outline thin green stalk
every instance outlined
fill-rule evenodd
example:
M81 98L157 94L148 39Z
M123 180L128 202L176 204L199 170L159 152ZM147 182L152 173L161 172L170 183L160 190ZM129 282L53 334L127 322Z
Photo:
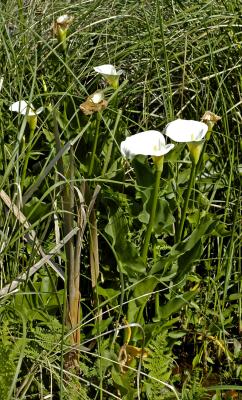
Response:
M182 238L184 229L184 225L186 217L187 208L194 182L196 169L196 165L192 162L192 166L190 176L189 182L189 186L188 186L184 203L184 205L181 212L181 219L180 224L178 230L177 238L177 242L180 242Z
M154 223L158 197L160 185L160 179L163 168L163 158L162 156L162 161L157 168L156 173L155 188L154 186L153 200L151 212L149 221L145 236L143 248L142 253L142 258L145 264L146 264L150 240L153 228Z
M27 342L26 338L27 334L27 326L25 318L21 313L16 311L21 317L22 319L23 327L23 331L22 338L18 340L21 344L22 345L20 351L18 362L16 367L15 374L12 381L9 391L7 399L8 400L12 399L12 396L17 383L18 377L21 370L21 366L23 361L24 356L24 352Z
M110 139L109 145L108 147L107 154L105 158L104 165L102 171L102 176L104 176L106 174L111 157L112 153L113 145L115 136L119 123L122 114L122 110L120 109L119 108L117 115L111 138Z
M19 20L21 25L21 29L23 33L25 30L25 22L24 13L23 11L24 7L23 0L17 0L18 8ZM26 42L26 38L25 35L22 35L23 44L24 43Z
M60 382L61 380L60 389L60 399L64 398L63 397L63 392L64 370L64 325L70 325L69 317L69 305L67 301L68 287L72 277L74 273L74 243L73 238L67 242L65 246L66 256L66 261L67 267L65 271L65 283L63 303L62 335L61 350L61 367ZM65 184L63 188L62 196L63 208L63 217L64 221L63 226L64 235L68 234L72 229L73 218L72 214L71 203L71 198L70 193L66 184ZM54 134L57 153L61 152L61 143L60 139L56 113L56 109L53 109ZM57 165L58 171L61 176L65 176L64 164L62 157L58 160Z
M231 152L229 152L230 169L229 170L229 180L226 192L226 201L224 209L223 222L226 223L227 215L229 209L229 205L231 194L233 177L234 177L233 173L234 165L234 145L232 141L232 147ZM224 241L224 237L221 237L219 246L218 251L218 259L219 259L217 271L217 276L219 276L223 267L223 261Z
M174 115L173 104L173 91L171 83L171 76L169 64L170 61L169 58L166 41L165 32L166 27L164 17L164 2L159 0L156 1L159 21L159 25L161 37L163 48L163 60L165 68L165 72L167 85L167 88L169 95L164 95L164 91L163 93L164 99L164 105L166 109L166 113L169 120L172 120ZM162 89L163 85L161 85Z
M203 159L206 149L207 145L207 141L205 141L202 148L201 152L200 157L196 166L196 175L200 172L203 161Z
M91 160L88 173L88 176L91 176L93 171L94 163L96 152L98 139L99 133L100 124L101 120L101 114L102 113L98 112L96 118L96 124L95 135L92 152Z
M222 311L224 311L225 306L227 299L228 301L227 296L229 285L231 281L231 277L234 260L235 249L236 239L236 230L237 226L236 222L238 217L239 207L239 201L237 201L236 208L234 213L233 224L232 223L233 228L232 230L230 243L228 248L227 251L228 257L226 261L226 270L224 286L223 294L222 307Z
M108 243L112 249L117 263L117 269L119 274L120 284L120 306L118 314L117 320L119 323L121 319L121 315L123 314L124 292L125 293L124 275L123 274L121 265L118 257L113 247ZM116 328L115 333L112 341L112 345L114 345L114 343L117 337L119 332L118 325L117 326L117 330ZM126 336L126 332L125 330L125 334Z
M29 142L27 146L26 156L25 157L23 169L21 179L21 187L23 190L26 177L27 170L28 164L29 159L31 151L31 142L32 142L35 130L33 127L30 131Z

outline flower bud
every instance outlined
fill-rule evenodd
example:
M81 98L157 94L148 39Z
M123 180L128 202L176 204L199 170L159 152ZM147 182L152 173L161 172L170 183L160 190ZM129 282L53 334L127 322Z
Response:
M121 70L117 71L115 67L113 65L109 64L105 64L97 67L94 67L94 70L98 73L99 73L105 78L109 85L113 87L116 90L118 88L119 84L119 79L120 75L124 72Z
M64 50L66 50L66 41L67 33L68 29L74 18L74 17L71 16L71 17L66 14L57 18L57 19L54 24L53 29L55 35L57 36L59 43L61 43Z

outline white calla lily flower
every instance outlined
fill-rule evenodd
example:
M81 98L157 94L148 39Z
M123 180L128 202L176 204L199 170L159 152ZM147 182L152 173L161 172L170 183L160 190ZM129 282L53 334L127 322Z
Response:
M26 101L22 100L20 101L18 101L12 104L9 108L10 111L17 112L25 116L35 116L41 113L44 109L43 107L38 108L40 109L35 110L34 106L30 103L29 105Z
M164 132L166 136L167 136L174 141L179 142L185 143L194 142L199 142L203 140L207 132L208 127L205 123L193 120L188 120L178 119L169 123L166 127Z
M117 89L118 85L119 78L120 76L123 72L122 70L117 71L115 67L113 65L109 64L105 64L100 66L94 67L95 72L99 73L100 74L106 79L108 83L116 89Z
M22 115L26 116L29 126L31 131L34 131L37 125L37 115L41 113L44 109L43 107L38 108L40 109L35 110L34 106L30 103L29 105L26 101L22 100L14 103L9 107L9 110L15 112L19 113Z
M116 69L113 65L109 64L105 64L100 66L94 67L94 70L98 73L102 74L104 76L120 76L122 74L122 70L116 71Z
M193 162L195 165L198 163L202 150L205 137L209 127L205 123L193 120L188 120L178 119L169 123L166 127L164 132L168 137L174 141L182 143L187 143Z
M153 130L148 130L150 131L145 131L126 138L126 140L121 143L121 153L124 157L132 160L136 155L149 155L153 157L160 157L168 153L174 146L174 144L166 144L164 136L159 131Z

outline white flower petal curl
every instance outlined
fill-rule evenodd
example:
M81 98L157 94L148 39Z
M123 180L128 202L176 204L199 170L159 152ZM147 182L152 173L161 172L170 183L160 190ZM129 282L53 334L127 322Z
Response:
M188 142L198 142L203 140L207 132L208 128L208 127L205 123L193 120L188 120L178 119L169 123L166 127L164 131L165 135L167 136L174 141L179 142L185 143Z
M41 107L39 108L35 111L36 116L37 115L43 112L44 111L44 107Z
M119 76L121 75L123 71L121 70L117 71L115 67L113 65L109 64L105 64L100 66L94 67L94 70L98 73L102 74L104 76Z
M57 18L56 21L58 24L68 23L70 19L70 17L66 14L64 15L62 15Z
M141 132L127 138L121 144L121 153L125 158L132 159L137 155L141 155L160 156L167 154L174 146L173 144L166 145L164 136L158 131L152 130L148 130L150 131Z
M12 104L9 108L10 111L17 112L23 115L28 116L35 116L43 111L44 108L42 107L38 108L40 109L35 110L33 105L30 103L29 105L26 101L22 100L20 101L18 101Z

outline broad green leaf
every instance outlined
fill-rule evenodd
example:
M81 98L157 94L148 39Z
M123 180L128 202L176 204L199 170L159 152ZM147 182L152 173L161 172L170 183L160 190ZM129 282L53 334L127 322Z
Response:
M199 258L202 253L202 249L201 244L204 237L212 232L216 223L213 219L205 217L201 219L200 223L190 236L189 236L181 242L173 246L166 256L160 258L160 260L155 264L151 270L152 275L153 274L158 272L162 273L166 272L170 267L172 265L177 265L179 272L179 276L183 276L189 271L192 264ZM182 273L182 268L185 268L186 272ZM183 264L189 262L189 267Z
M137 317L142 306L137 304L136 301L131 299L128 304L127 321L130 323L135 322L137 321ZM127 335L126 328L124 334L126 338Z
M33 223L44 217L51 209L51 205L44 202L41 202L37 197L33 197L29 202L25 204L24 209L24 214L32 224Z
M52 292L54 291L53 286L51 280L49 276L43 276L41 280L40 290L41 296L42 299L44 304L47 305L48 303L48 299L53 296Z
M102 296L107 299L111 299L115 298L117 299L120 294L120 291L112 288L104 288L100 286L97 286L97 294Z
M173 299L163 306L159 306L159 317L162 319L168 319L172 314L177 312L193 298L198 292L198 290L193 290L195 291L191 291L184 293L184 294Z
M232 300L237 300L242 299L242 293L234 293L229 296L229 300L234 301Z
M157 205L154 229L156 233L161 234L165 231L171 234L173 233L173 225L175 221L169 205L169 202L164 198L162 198L158 200Z
M113 317L110 317L104 320L98 321L96 322L94 327L92 331L92 335L98 335L103 332L105 332L112 321L113 319Z
M42 130L48 142L51 143L54 141L54 134L50 131L44 128L42 128Z
M148 163L147 161L147 157L141 156L137 157L136 156L132 162L132 166L134 167L136 180L137 188L140 192L141 196L142 192L145 188L149 188L153 186L155 182L155 172L152 168Z
M105 231L109 236L111 238L113 247L118 257L120 266L121 266L123 272L125 272L130 278L136 274L144 274L146 270L142 258L138 255L138 251L136 247L128 238L129 228L125 215L119 209L114 215L110 216L109 221L105 228Z
M175 282L182 280L185 275L189 272L190 272L191 268L194 264L194 263L198 261L203 251L203 247L200 239L192 248L192 249L187 251L178 258L178 268L177 275L175 279Z
M133 296L136 300L137 305L141 305L147 302L150 296L154 290L159 281L156 276L149 276L137 284L133 292Z
M114 367L112 370L112 378L113 380L119 388L122 396L122 399L131 400L135 399L136 397L135 395L137 391L137 389L135 389L131 386L133 381L133 377L129 375L133 374L132 373L128 371L122 375L121 371L117 371Z
M136 199L142 199L142 204L143 208L138 217L139 221L143 223L148 224L149 220L152 201L152 196L154 188L155 180L155 171L148 165L147 161L147 157L140 156L134 159L132 164L134 167L136 179Z
M173 331L169 333L168 336L172 338L176 339L186 336L187 332L182 331L178 331L178 332Z

